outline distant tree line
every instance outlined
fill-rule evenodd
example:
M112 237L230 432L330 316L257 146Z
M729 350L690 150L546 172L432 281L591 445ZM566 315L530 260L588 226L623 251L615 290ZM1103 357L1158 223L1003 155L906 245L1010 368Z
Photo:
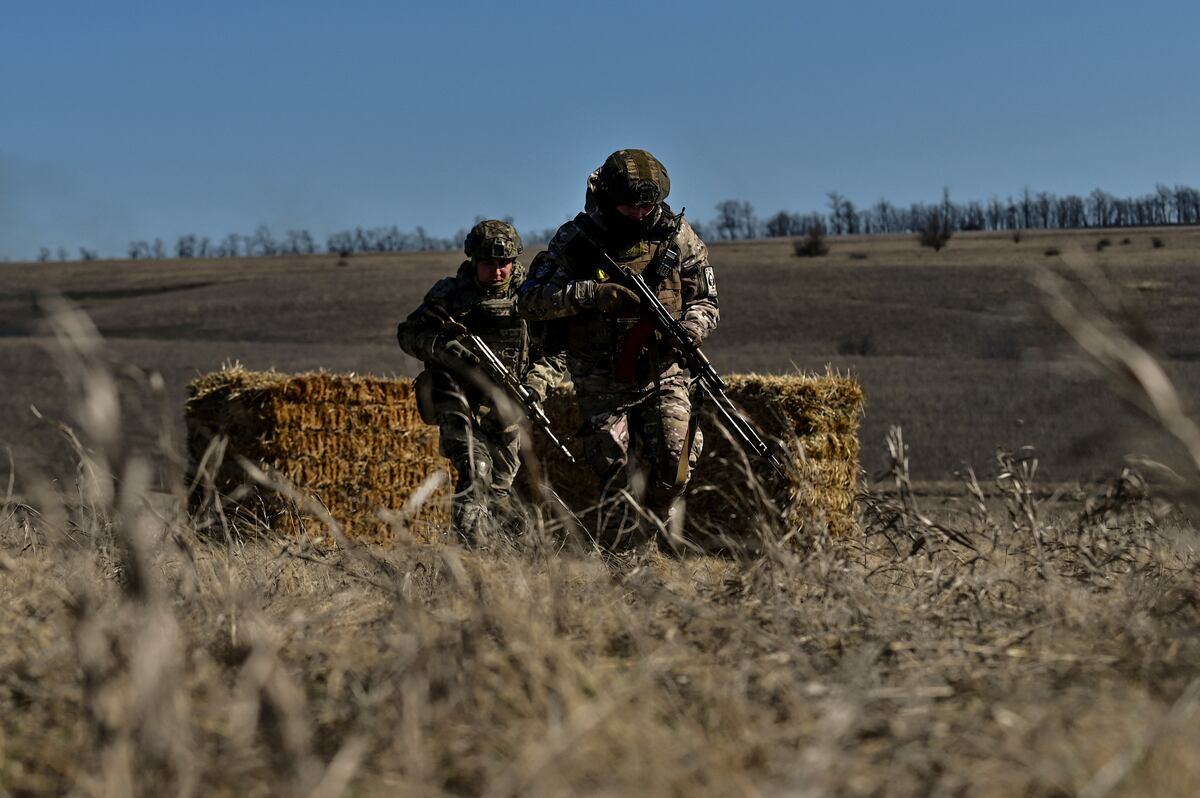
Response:
M324 253L346 256L365 253L436 251L453 249L461 245L461 239L443 238L430 235L423 227L418 226L415 231L403 231L396 225L367 228L360 227L330 234L320 243L307 229L289 230L281 237L276 237L268 226L260 225L252 235L232 233L218 240L192 234L181 235L170 249L160 240L131 242L127 252L129 259L194 258L216 258L305 255Z
M899 206L883 199L868 207L860 207L836 191L828 193L828 212L793 213L782 210L764 220L756 216L750 202L728 199L717 204L715 218L700 225L702 237L721 240L802 236L813 229L833 234L917 233L929 228L932 220L950 231L998 231L1030 229L1065 229L1200 224L1200 190L1181 185L1172 188L1160 184L1154 192L1139 197L1119 198L1098 188L1085 197L1024 190L1020 196L961 203L952 201L946 190L940 202Z
M765 219L759 218L750 202L730 199L716 204L716 217L706 222L692 222L701 237L711 240L800 237L814 231L835 235L850 234L919 233L935 228L945 234L961 231L1014 231L1028 229L1066 229L1200 224L1200 190L1181 185L1158 185L1154 191L1139 197L1121 198L1097 188L1085 197L1024 190L1020 196L961 203L952 201L946 189L940 202L897 205L883 199L868 207L860 207L836 191L828 193L828 212L795 213L782 210ZM127 251L128 259L203 258L309 255L325 253L344 257L357 254L456 250L461 246L467 231L464 227L449 238L431 235L422 226L407 232L394 225L332 232L321 243L305 229L291 230L278 239L266 225L260 225L252 235L232 233L218 239L192 234L181 235L169 246L160 238L130 242ZM554 228L523 233L526 247L543 245L554 235ZM40 248L38 261L71 260L69 250ZM78 260L97 260L97 251L80 247Z

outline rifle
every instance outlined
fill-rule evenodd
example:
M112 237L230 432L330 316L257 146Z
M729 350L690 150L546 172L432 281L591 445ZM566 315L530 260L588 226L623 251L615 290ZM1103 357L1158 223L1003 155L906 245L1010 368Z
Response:
M779 476L786 480L787 476L783 463L759 435L727 396L727 386L698 345L694 343L684 327L666 308L643 276L615 260L590 234L582 224L578 229L591 247L602 257L611 273L599 270L597 276L603 279L611 278L617 283L633 291L641 302L642 320L638 323L644 332L640 334L636 326L631 333L630 343L639 350L650 332L657 331L668 344L681 353L686 366L705 396L711 400L726 423L732 430L744 449L767 462ZM671 269L675 268L679 255L672 245L667 250L659 265ZM675 220L676 230L684 217L682 210Z
M565 444L556 437L542 406L534 392L524 385L485 342L446 312L427 309L427 314L441 325L442 329L458 338L468 350L479 360L482 371L491 383L520 404L529 420L538 427L557 450L567 458L569 462L575 463L575 458Z

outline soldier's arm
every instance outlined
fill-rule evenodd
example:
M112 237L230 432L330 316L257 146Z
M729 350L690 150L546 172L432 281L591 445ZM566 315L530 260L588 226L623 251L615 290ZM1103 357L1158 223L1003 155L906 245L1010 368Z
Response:
M518 312L524 317L537 320L562 318L573 315L592 306L596 285L594 280L577 280L573 278L568 267L566 249L575 232L569 222L561 228L549 245L547 250L538 254L531 264L529 276L518 290Z
M397 339L401 349L411 356L425 362L432 362L437 360L442 348L448 339L441 331L439 324L428 314L431 307L442 305L447 297L454 291L453 278L443 278L430 289L423 301L397 328Z
M524 384L537 393L543 402L550 387L557 385L561 382L567 371L565 352L552 340L548 338L549 333L544 325L532 322L530 331L533 344L530 351L531 363L523 379Z
M708 258L708 248L685 220L676 236L676 241L680 251L683 315L681 322L689 331L698 343L708 336L717 326L719 319L719 310L715 277Z

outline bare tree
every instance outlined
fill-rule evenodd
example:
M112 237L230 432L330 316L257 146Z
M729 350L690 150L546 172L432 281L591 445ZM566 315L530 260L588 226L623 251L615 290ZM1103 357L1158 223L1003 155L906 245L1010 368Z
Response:
M978 201L970 201L961 214L958 227L962 230L967 231L980 231L985 229L986 220L983 207Z
M1052 221L1052 208L1054 204L1054 195L1043 191L1037 193L1035 199L1035 208L1038 226L1044 229L1050 229Z
M240 252L242 238L239 234L231 233L225 237L217 249L217 257L237 257Z
M191 234L187 234L179 237L176 243L176 256L181 259L188 259L196 257L197 239L195 235Z
M1113 196L1098 188L1090 194L1088 199L1089 211L1093 226L1100 227L1109 226L1112 216Z
M268 226L264 224L260 224L256 229L255 233L247 241L247 255L253 255L269 256L278 254L278 247Z
M873 207L872 211L878 231L886 233L895 232L899 230L896 210L894 206L886 200L881 198Z
M828 203L830 210L830 222L831 232L836 235L844 234L845 230L845 222L842 215L842 210L845 199L838 191L832 191L827 194Z
M753 207L749 202L734 200L723 200L716 205L717 215L714 225L718 238L726 240L756 238L758 233L758 220L754 213Z
M1034 204L1030 189L1026 186L1023 191L1019 207L1020 213L1020 228L1027 229L1032 227L1033 204Z
M719 239L726 240L731 240L735 238L738 227L738 200L723 200L716 205L717 217L713 223Z
M765 230L767 237L786 237L797 235L800 231L796 222L797 218L796 215L784 211L780 211L765 221Z

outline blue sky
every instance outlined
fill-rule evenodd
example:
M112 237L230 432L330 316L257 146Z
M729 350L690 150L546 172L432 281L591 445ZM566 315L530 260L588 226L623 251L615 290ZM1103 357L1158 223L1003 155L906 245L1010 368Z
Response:
M1119 195L1145 194L1157 183L1200 185L1200 5L1192 3L1006 2L737 2L560 4L539 2L410 4L391 2L5 2L0 50L0 258L31 259L39 246L98 249L103 255L121 256L129 240L249 232L264 222L278 234L301 226L320 236L347 227L391 224L449 235L478 217L512 215L523 230L555 226L579 209L585 176L614 148L644 147L658 154L673 175L672 204L705 221L722 198L748 199L760 214L824 209L826 193L835 189L860 204L938 199L944 186L960 201L1033 190L1085 193L1098 186Z

